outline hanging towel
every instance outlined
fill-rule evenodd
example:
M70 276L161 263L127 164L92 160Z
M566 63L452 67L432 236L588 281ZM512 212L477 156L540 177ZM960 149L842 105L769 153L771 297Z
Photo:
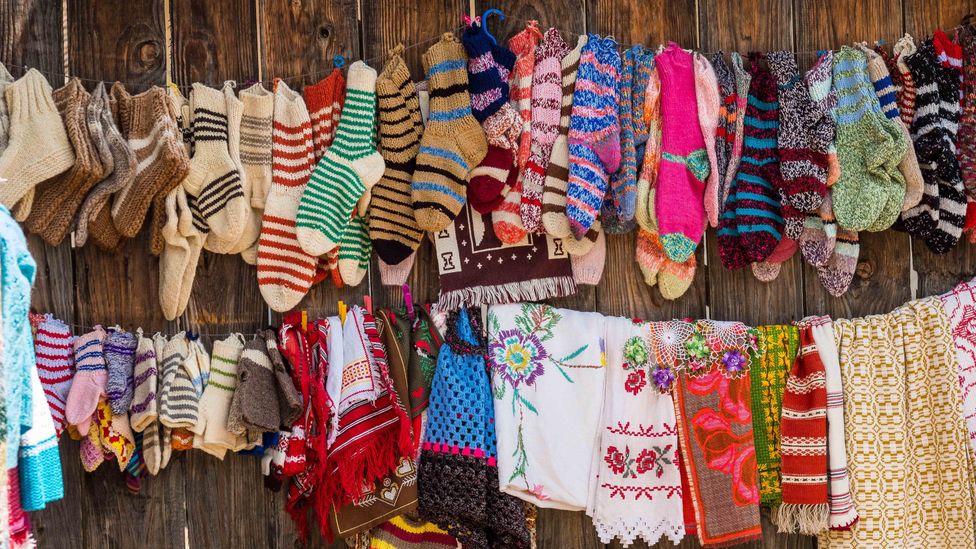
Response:
M940 296L940 300L948 318L951 337L958 365L958 378L960 387L963 415L967 425L970 444L975 459L976 457L976 278L972 281L959 284L952 290Z

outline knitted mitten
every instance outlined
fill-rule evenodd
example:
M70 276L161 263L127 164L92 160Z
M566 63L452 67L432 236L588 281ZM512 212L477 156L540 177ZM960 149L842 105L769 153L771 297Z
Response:
M572 234L578 239L584 236L596 219L609 183L609 175L620 167L620 126L617 114L621 61L613 38L601 38L595 35L590 37L581 54L573 100L568 136L569 165L566 213L568 217Z
M705 149L697 106L694 58L672 41L655 59L661 82L661 101L662 121L661 160L658 172L655 210L657 218L660 238L668 257L677 262L683 262L693 254L703 234L706 221L703 204L704 187L710 172L710 161ZM710 118L717 121L717 101L704 110L716 107Z
M135 353L133 398L129 410L131 428L137 432L142 432L151 426L156 420L158 416L157 394L158 386L158 374L156 349L157 345L153 339L160 339L160 350L165 343L165 336L158 333L152 338L144 337L141 327L137 332L138 341Z
M857 233L839 227L833 253L825 266L818 269L818 276L825 289L834 297L841 297L848 289L855 273L859 254L859 239Z
M258 83L241 91L239 97L244 105L241 126L241 161L243 169L242 176L251 190L250 203L253 218L259 229L258 235L253 235L254 240L241 255L248 264L255 264L262 217L265 203L272 181L272 125L274 105L274 94L265 89L262 84ZM242 239L249 234L246 229Z
M822 203L817 214L811 214L807 216L799 242L799 247L804 258L812 267L824 267L833 253L837 234L837 228L829 193Z
M38 326L35 341L36 364L39 377L44 389L44 393L50 413L54 421L57 437L65 430L65 408L74 372L73 336L69 327L62 321L48 314Z
M259 335L244 345L238 365L237 385L228 410L227 430L233 434L244 436L248 430L260 432L276 430L281 424L272 367L268 354L268 348L265 338Z
M196 225L185 191L181 187L172 191L166 200L167 221L162 230L165 243L164 250L160 255L159 268L160 275L159 294L160 303L164 316L170 321L183 314L188 303L204 239Z
M705 185L704 196L709 197L709 189L716 189L712 193L717 191L720 172L718 166L718 159L716 151L716 133L721 121L722 99L716 73L710 62L705 56L695 53L694 59L695 91L699 125L704 139L705 149L708 157L709 171ZM713 211L717 225L718 211ZM702 207L709 202L707 197ZM711 218L711 214L706 210L706 215Z
M130 333L117 328L109 331L103 345L103 352L108 375L106 390L108 400L114 414L118 415L127 414L133 398L134 383L133 378L134 356L137 343L136 337Z
M303 96L309 115L312 128L313 149L314 159L316 163L322 158L335 139L338 125L344 105L346 94L346 79L340 68L336 68L318 83L303 88Z
M518 170L513 167L508 173L508 178L505 185L509 188L503 199L492 212L492 226L495 234L504 244L514 244L523 240L527 234L526 228L524 227L520 213L522 186L518 178Z
M338 257L338 270L344 284L350 286L358 286L367 273L372 252L372 246L369 236L369 229L364 218L358 215L353 217L347 225L341 238Z
M481 163L471 172L468 187L467 199L473 209L482 214L489 214L500 205L509 191L507 185L510 172L514 169L514 160L513 151L493 144L489 144L487 153Z
M11 208L37 185L70 169L75 164L75 155L53 97L51 88L44 76L35 69L31 69L21 78L6 87L5 95L10 125L8 145L0 157L0 177L7 180L0 192L0 203Z
M239 445L239 436L229 432L227 428L228 414L237 383L238 363L243 350L244 342L243 335L233 334L226 338L215 342L211 358L210 377L199 403L199 420L192 430L197 435L203 437L203 445L209 452L221 458L222 450L235 450Z
M838 104L834 111L837 122L836 139L841 172L840 177L832 189L833 209L839 225L849 230L861 231L886 222L889 226L895 219L885 219L890 215L889 200L897 201L898 211L904 198L904 181L897 169L897 165L904 153L905 144L901 141L899 130L882 113L867 77L865 55L857 50L846 46L834 57L833 78L838 95Z
M372 133L375 124L376 102L376 71L361 62L355 62L350 67L347 82L346 98L335 139L313 171L311 178L302 195L297 214L297 235L303 250L310 255L317 256L327 253L337 246L357 202L364 193L379 181L383 174L385 165L382 155L375 149Z
M725 60L724 52L718 51L709 58L716 75L720 100L719 120L715 136L715 149L717 168L717 178L713 187L711 176L706 185L704 206L711 226L717 228L719 215L723 206L718 197L724 196L728 171L735 139L736 125L736 103L737 99L735 77Z
M517 56L510 77L510 100L517 110L522 120L522 124L516 158L517 165L521 171L529 157L532 139L531 128L532 112L531 108L532 92L532 86L535 58L535 51L539 43L543 38L543 33L538 27L537 21L532 20L527 23L526 28L510 38L508 42L509 49Z
M542 218L543 225L547 233L556 238L564 238L570 235L569 221L566 212L566 194L568 182L568 142L567 137L572 109L572 103L581 52L588 39L586 35L581 35L575 48L569 51L563 58L561 62L562 96L558 133L554 142L547 169L543 195Z
M396 50L387 61L376 82L380 139L385 167L383 176L372 191L368 215L368 222L372 244L381 258L392 264L397 264L415 251L420 244L423 234L417 225L413 213L410 191L411 179L423 129L414 126L414 119L420 113L413 113L407 98L416 94L415 88L400 50Z
M771 71L776 78L780 105L780 125L777 138L780 160L780 192L784 203L789 204L804 213L816 212L826 195L827 147L832 140L833 124L828 122L816 106L806 85L801 80L796 60L791 51L770 52L767 57ZM795 220L795 231L790 229L791 220L784 220L786 225L785 233L792 238L797 238L802 229L803 217Z
M735 82L736 95L735 112L735 125L733 142L731 154L726 172L726 178L718 197L720 206L723 212L728 196L730 187L737 174L742 154L744 139L744 126L748 95L751 84L751 74L744 68L741 56L735 51L730 54Z
M447 227L460 212L465 202L466 182L469 172L482 161L488 149L484 131L472 115L463 47L452 34L447 33L423 55L423 60L431 92L429 121L422 138L411 187L415 217L420 228L425 231L439 231Z
M136 158L137 166L133 183L122 190L113 199L111 212L114 223L123 237L132 238L138 233L146 219L150 204L154 205L160 220L164 221L164 205L166 196L183 181L189 171L189 161L180 130L164 90L156 86L136 96L130 96L119 86L113 86L112 92L123 114L120 118L120 126Z
M912 36L906 33L893 47L893 54L901 83L901 89L898 95L898 105L902 120L906 127L911 128L914 120L917 90L913 75L906 62L907 58L915 53L917 49Z
M53 92L53 98L67 130L69 140L75 152L75 161L70 169L37 185L30 214L26 221L27 229L41 236L50 245L57 246L64 238L86 194L104 175L98 152L95 148L86 122L91 95L84 89L79 79L75 78Z
M313 150L309 117L302 98L283 83L279 81L275 94L273 150L273 178L264 211L257 259L259 288L266 302L274 311L286 311L297 305L311 287L319 259L303 252L296 237L295 222L301 196L310 176Z
M98 402L104 398L107 375L103 353L103 342L106 336L105 332L101 326L96 326L93 331L78 337L73 343L74 357L76 372L71 384L66 401L65 418L69 424L77 427L80 433L87 433Z
M817 112L816 119L816 125L825 128L824 133L816 132L811 135L814 139L823 138L827 143L827 171L826 184L829 189L840 178L840 167L836 147L836 122L833 116L833 110L836 106L837 100L837 93L833 86L833 52L827 51L821 53L813 67L805 73L804 79Z
M578 284L595 286L598 285L602 276L606 260L606 240L605 233L601 228L596 231L596 240L587 252L583 254L570 256L574 281Z
M496 113L509 99L509 88L507 77L503 78L494 55L495 52L512 58L511 63L514 63L514 54L506 48L497 45L481 24L476 23L467 27L461 39L468 57L469 90L471 95L472 115L481 123Z
M561 101L561 60L568 50L567 45L556 28L551 28L545 32L543 42L536 48L531 91L531 109L530 154L521 172L522 194L520 212L526 231L533 233L544 232L541 217L545 177L554 141L559 132L559 124Z

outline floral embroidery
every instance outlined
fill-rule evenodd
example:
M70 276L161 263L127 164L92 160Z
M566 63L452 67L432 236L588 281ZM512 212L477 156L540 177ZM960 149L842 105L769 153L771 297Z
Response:
M645 449L641 451L637 458L637 474L643 474L652 470L657 478L661 478L664 473L664 465L670 465L673 459L669 456L673 445L668 444L663 448L655 446L650 449Z
M630 454L629 447L625 447L625 451L621 452L614 446L607 447L607 453L604 458L611 471L616 474L626 476L637 476L632 472L632 467L634 460L630 458Z
M535 484L530 491L535 497L541 501L546 501L550 499L550 497L544 493L544 487L540 484Z
M635 395L637 395L647 384L646 374L645 370L642 369L630 372L625 383L625 390Z
M498 339L492 341L489 347L489 353L496 370L514 389L524 382L528 386L532 386L536 378L545 372L543 361L549 357L539 338L532 334L524 334L515 329L501 331L498 335Z
M633 458L629 446L625 446L623 452L613 445L608 447L604 460L612 472L623 477L635 478L646 473L653 473L658 479L664 475L664 465L671 465L673 458L672 445L668 443L665 447L655 446L641 450L635 459Z
M742 373L747 361L744 355L737 350L732 350L725 353L722 358L722 362L725 367L727 373L731 375L737 375Z

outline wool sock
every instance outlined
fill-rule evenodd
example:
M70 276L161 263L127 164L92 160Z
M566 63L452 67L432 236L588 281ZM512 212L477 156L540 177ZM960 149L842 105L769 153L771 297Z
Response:
M15 80L4 65L0 62L0 156L6 150L9 140L10 123L9 112L5 96L6 90Z
M232 334L224 339L214 342L210 365L210 376L199 403L199 420L192 429L195 436L195 442L199 441L204 451L222 459L227 450L234 451L243 445L239 436L227 430L227 421L232 399L237 385L238 365L244 346L244 340L242 334Z
M718 196L720 207L724 209L732 183L737 174L741 159L744 140L744 129L745 117L748 101L748 95L751 84L751 73L744 69L741 56L736 52L730 53L735 82L736 95L735 112L735 129L731 155L726 173L726 178Z
M572 110L575 85L581 52L588 39L587 35L582 35L578 38L577 45L564 56L561 62L562 97L558 133L554 142L547 169L543 195L542 216L543 225L547 233L556 238L567 238L570 234L569 222L566 212L566 195L568 183L568 142L567 137Z
M717 168L717 178L714 188L706 184L704 205L711 227L717 227L719 215L723 206L719 198L723 195L735 140L736 130L736 104L737 98L735 76L725 60L724 52L720 51L710 55L710 61L716 74L720 101L719 120L715 136L715 148Z
M708 189L717 189L720 174L716 149L716 133L721 121L722 99L715 70L707 58L697 52L694 56L694 68L695 92L699 126L700 126L708 159L709 170L703 193L705 198L703 206L708 203L708 197L715 192ZM714 214L717 225L717 210ZM711 217L706 209L705 215Z
M692 255L703 235L706 222L703 201L705 184L710 172L710 164L700 124L697 103L694 58L672 41L655 59L661 81L662 136L661 145L661 162L659 167L655 208L661 242L669 258L682 263ZM711 114L717 119L717 108Z
M637 201L635 213L635 218L639 226L646 231L654 232L654 238L658 240L654 195L660 163L662 126L660 102L661 83L656 64L649 77L645 92L644 103L644 112L645 122L648 128L648 137L645 146L643 163L637 185Z
M961 173L967 196L970 200L976 199L976 28L968 24L961 29L960 40L964 55L963 74L963 99L957 140Z
M0 203L11 208L37 185L70 169L75 164L75 155L57 106L52 96L52 89L42 74L35 69L30 69L23 77L6 87L5 96L10 122L8 145L0 157L0 177L7 180L0 191Z
M640 227L636 240L635 258L639 268L647 285L652 286L656 285L658 276L666 257L660 245L660 241L656 232Z
M756 279L762 282L771 282L777 278L781 270L782 264L789 260L795 253L798 249L798 241L784 235L776 247L767 259L761 262L752 263L750 267Z
M358 286L367 273L372 252L372 247L368 232L369 228L364 218L360 216L354 216L347 225L341 238L338 257L338 269L344 284L351 286Z
M338 125L344 105L346 94L346 80L340 68L335 68L332 72L316 84L304 87L302 94L308 111L312 127L312 135L314 151L314 160L317 164L335 139Z
M517 110L522 120L518 149L516 153L516 160L519 173L524 167L530 154L532 137L531 132L532 109L531 111L532 87L535 59L535 51L544 35L538 27L538 22L533 20L528 22L524 29L509 39L508 46L517 57L510 78L510 100Z
M917 88L911 70L906 63L906 59L915 53L917 49L912 36L906 33L904 37L900 38L893 47L893 53L901 82L901 91L898 97L898 106L902 120L906 127L911 128L914 120L917 92Z
M405 62L401 54L397 53L390 57L377 79L376 87L378 102L379 131L385 168L383 176L373 189L368 214L368 221L370 238L378 256L390 264L398 264L415 251L419 246L424 235L417 225L413 213L410 186L421 136L414 124L416 114L411 109L406 97L415 96L416 91Z
M85 195L102 178L103 169L89 132L86 120L88 107L91 97L78 79L74 78L62 87L54 91L52 97L67 131L69 140L75 152L75 161L70 169L37 185L31 210L25 224L28 230L39 235L51 246L57 246L64 238Z
M800 251L804 258L812 267L823 267L833 254L837 233L837 228L829 193L822 203L817 214L808 214L806 218L799 242Z
M839 228L833 253L825 266L818 269L818 276L825 289L834 297L840 297L846 292L852 281L857 267L859 252L859 242L858 233Z
M240 184L244 203L241 233L236 241L225 241L215 234L208 234L204 244L207 250L215 253L232 254L238 254L248 247L257 239L260 229L260 219L255 218L250 204L252 188L244 173L240 147L243 112L243 102L235 95L232 81L226 81L221 91L224 96L227 114L228 153L232 162L240 176Z
M92 331L76 338L73 343L74 359L76 372L71 384L66 401L65 418L68 423L78 428L79 433L87 433L91 424L92 418L99 401L104 400L107 374L102 351L102 347L106 334L101 326L95 326Z
M526 238L527 232L522 222L520 211L521 197L522 193L521 184L518 180L518 171L514 166L509 172L506 184L509 188L502 201L492 212L492 224L495 235L505 244L515 244Z
M163 88L155 87L135 96L128 96L121 87L112 86L116 101L124 103L124 116L120 117L120 126L136 158L136 173L132 184L121 190L113 199L111 213L114 222L122 237L133 238L138 233L146 219L150 204L154 203L161 219L166 196L186 178L189 168L188 156L182 140L182 136Z
M554 141L559 132L559 124L561 104L561 59L569 49L556 28L551 28L545 32L543 40L536 49L532 80L531 98L530 153L521 172L522 194L520 212L526 231L533 233L544 233L541 216L545 177Z
M162 231L166 245L160 255L159 268L159 298L164 317L168 320L173 320L184 312L188 303L204 239L198 228L199 223L195 223L188 197L182 187L173 190L167 198L166 204L167 220Z
M805 81L812 100L817 110L817 124L829 129L821 136L825 139L829 139L827 146L827 167L826 186L830 189L840 177L840 167L836 147L836 122L833 116L833 111L837 103L837 93L833 86L833 52L825 51L820 54L816 63L804 76ZM820 132L813 137L821 137Z
M636 58L642 47L635 45L625 51L622 57L617 114L620 125L620 151L621 159L620 168L609 176L609 181L599 216L605 232L612 234L626 233L633 228L633 215L626 217L624 200L636 201L636 173L631 181L627 173L636 171L636 143L634 133L633 97L635 88Z
M199 395L193 385L190 370L193 366L190 362L190 348L186 332L180 332L169 339L164 348L162 355L159 419L161 424L171 429L176 429L180 427L192 427L198 421L198 413ZM177 438L177 433L173 432L172 436Z
M656 232L642 229L638 233L636 253L636 260L644 278L645 283L652 286L657 284L663 298L670 300L678 299L684 294L693 282L697 266L697 261L694 255L684 262L679 263L669 260L666 255Z
M45 397L55 425L56 434L59 438L66 426L65 415L66 400L71 386L74 369L73 336L69 327L62 321L47 313L38 326L35 341L35 352L38 375L43 386Z
M136 158L125 137L121 134L112 114L108 93L103 83L99 83L93 93L92 104L98 108L98 119L105 136L105 141L112 159L112 169L110 174L104 179L88 194L78 213L75 240L77 246L83 246L87 241L90 223L93 233L98 232L100 236L96 237L96 243L104 241L103 235L119 235L115 237L109 236L109 243L121 236L111 222L109 201L112 196L132 184L136 170Z
M780 182L779 189L784 203L789 204L804 214L817 211L827 192L826 184L827 168L827 148L832 140L834 128L818 110L807 87L801 79L796 59L791 51L770 52L767 56L771 71L776 79L780 106L780 124L777 136L778 153L780 157Z
M406 283L416 258L416 252L415 252L399 263L394 265L388 264L380 258L378 260L378 268L380 275L382 285L389 286L401 287Z
M310 120L302 98L282 82L278 82L275 94L273 148L273 167L272 184L265 204L257 260L259 286L263 297L273 310L283 312L297 305L311 287L318 261L317 257L304 253L296 237L295 222L300 199L310 176L313 151Z
M374 146L373 133L376 109L376 71L361 62L350 65L345 102L335 139L313 171L311 178L302 195L297 214L297 235L303 250L310 255L319 256L333 249L338 243L360 197L381 179L384 171L384 160Z
M463 48L453 34L447 33L423 55L423 61L430 88L430 115L421 143L412 182L412 195L415 217L420 228L425 231L433 232L445 229L460 212L465 202L466 184L469 172L482 161L487 152L487 144L484 131L472 115Z
M239 97L244 106L241 127L241 161L243 168L242 176L251 189L250 206L259 232L246 250L241 253L243 260L252 265L256 263L257 249L261 223L265 203L272 180L272 127L274 104L274 95L263 87L259 82L240 92ZM246 228L242 238L250 236Z
M961 68L963 52L961 46L950 39L944 31L938 30L934 33L933 44L940 64L936 68L940 99L939 111L949 138L949 153L944 153L944 159L938 163L941 179L939 208L940 230L946 222L949 226L943 232L950 234L949 238L939 233L930 236L925 243L936 253L944 253L953 247L958 240L954 235L959 222L963 222L967 212L965 189L960 166L957 146L961 103L964 98L961 86L962 80Z
M110 330L103 344L103 353L108 375L106 387L107 399L114 415L127 414L133 397L134 381L133 377L134 357L137 340L133 334L116 327Z
M521 119L518 113L510 103L506 103L493 115L484 121L482 125L484 130L487 144L501 147L512 151L513 159L518 149L518 144L520 135Z
M137 340L133 370L134 381L133 398L129 408L130 424L133 430L137 432L155 429L154 424L158 416L158 410L156 396L158 388L158 375L156 351L156 345L153 339L144 336L141 328L136 332ZM155 337L162 338L165 345L165 337L158 333Z
M482 214L489 214L500 205L510 190L507 185L510 172L514 170L514 155L512 150L489 144L486 156L482 161L471 173L468 188L467 199L473 209Z
M574 280L577 284L594 286L598 285L602 277L606 260L606 238L605 233L601 228L596 231L596 239L590 249L584 254L570 256L573 275Z
M468 57L467 69L469 78L469 89L471 96L472 114L480 124L494 114L509 100L509 88L507 80L499 71L493 52L508 52L499 54L513 57L511 63L514 64L514 54L506 48L497 45L481 24L476 23L467 27L461 39Z
M609 182L609 175L620 167L620 126L617 114L621 60L613 39L590 36L581 53L569 125L568 138L569 165L566 210L572 234L578 239L583 237L598 217Z
M114 160L108 144L107 128L103 126L102 112L110 113L110 107L104 85L101 81L91 95L86 108L85 122L89 137L98 162L101 166L102 178L93 186L89 195L94 192L104 179L110 177L114 170ZM80 203L83 204L88 195ZM81 213L79 208L77 218Z
M599 237L600 233L604 232L602 226L602 222L598 219L583 238L577 239L571 236L563 240L563 249L572 256L583 256L590 252L594 247Z
M898 130L880 113L871 108L877 101L866 74L866 61L863 53L846 46L834 57L833 78L838 95L838 103L834 112L837 123L837 148L841 171L840 178L832 188L834 213L840 226L853 231L863 230L888 220L882 218L887 202L896 194L900 183L901 194L897 198L899 207L904 198L904 182L896 165L904 153L904 143L895 140Z

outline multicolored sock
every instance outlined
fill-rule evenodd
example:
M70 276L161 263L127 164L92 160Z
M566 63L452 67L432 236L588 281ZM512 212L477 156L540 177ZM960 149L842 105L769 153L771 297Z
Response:
M976 199L976 28L968 24L961 29L960 40L964 55L963 74L963 100L957 141L959 149L959 160L962 177L967 196L971 199Z
M637 201L635 213L635 219L640 227L657 235L657 227L654 195L653 191L656 187L660 160L661 131L662 125L660 103L661 81L655 65L649 76L644 95L644 117L648 135L644 148L643 163L637 185Z
M833 213L831 200L828 192L817 214L808 214L799 241L800 251L807 263L815 267L823 267L831 257L835 244L837 232L836 222Z
M898 106L902 120L906 127L911 128L914 120L917 90L912 73L905 60L917 51L914 39L907 33L893 45L893 54L901 83L901 87L898 97Z
M522 193L521 184L518 180L518 171L514 167L509 172L506 184L509 188L502 201L492 212L492 224L495 235L505 244L515 244L526 238L527 232L522 222L520 211L521 197Z
M490 144L486 155L479 166L472 170L468 187L468 201L473 209L482 214L488 214L497 208L505 198L510 190L508 186L509 173L514 170L514 151Z
M507 77L503 78L496 61L495 55L511 57L514 64L514 54L506 48L497 45L479 22L467 27L461 39L468 57L467 65L472 114L480 124L498 111L509 99L509 88Z
M722 121L722 100L716 72L707 58L697 52L694 57L695 91L699 125L702 132L706 152L708 157L709 171L705 185L704 196L709 197L709 189L717 189L720 174L716 149L716 134L719 126Z
M736 132L736 104L737 98L734 74L725 61L724 52L718 51L709 58L716 75L720 99L719 121L715 135L715 144L716 160L718 169L714 187L710 186L712 181L711 177L706 185L704 205L709 222L712 227L718 227L718 218L723 206L719 198L724 195L724 188L732 155Z
M858 233L842 229L838 229L836 242L833 253L825 266L818 269L818 276L825 289L834 297L840 297L847 291L855 275L859 254L859 240Z
M535 51L539 43L543 38L543 33L538 27L538 21L532 20L527 23L526 28L510 38L507 45L517 57L510 78L511 85L510 96L511 102L516 108L522 120L518 149L516 153L516 160L520 172L524 167L530 154L532 137L531 132L531 121L532 117L531 106L532 93L531 89L535 62Z
M572 234L578 239L583 237L595 221L602 205L609 181L609 175L620 167L620 128L617 110L621 61L614 40L593 35L582 50L573 99L573 105L568 134L569 154L569 165L566 212L569 219Z
M447 33L423 55L423 62L427 73L430 95L430 112L427 126L423 135L412 183L412 195L417 223L422 230L433 232L445 229L460 212L465 202L467 178L471 170L479 164L487 152L487 143L484 131L472 114L467 75L464 49L452 33Z
M817 110L817 124L827 128L827 132L823 135L823 139L829 139L826 150L827 154L827 168L826 185L828 189L834 185L840 176L840 167L836 147L836 123L832 114L837 102L837 93L833 86L833 51L825 51L820 54L816 63L804 76L809 93ZM814 137L820 137L819 132Z
M367 273L372 252L372 246L368 234L369 229L364 218L356 215L347 225L340 242L338 258L338 269L344 284L351 286L358 286Z
M364 193L379 181L383 174L385 165L382 155L376 150L373 135L376 113L376 71L359 60L351 65L348 71L346 97L335 139L315 168L301 198L296 219L298 240L304 252L314 256L323 255L337 246L357 202Z
M55 427L57 437L59 437L66 427L65 412L66 400L71 386L74 370L73 336L69 327L62 321L47 313L38 326L35 341L35 354L38 373Z
M719 204L722 209L721 214L726 204L732 183L737 174L741 159L744 140L744 125L749 89L751 85L751 75L743 66L743 60L737 52L732 52L730 55L735 82L736 95L735 112L735 126L732 150L723 185L718 194Z

